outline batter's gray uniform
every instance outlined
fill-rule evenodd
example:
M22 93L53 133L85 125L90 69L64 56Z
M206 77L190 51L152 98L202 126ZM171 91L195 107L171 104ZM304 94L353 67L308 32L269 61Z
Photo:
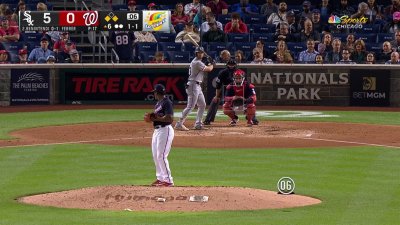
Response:
M201 84L203 80L205 72L203 71L206 66L201 60L195 57L190 64L188 81L186 87L186 92L188 97L187 102L187 107L183 110L182 115L175 127L179 127L183 125L189 113L194 109L195 105L199 106L198 107L197 115L195 125L195 129L202 129L202 118L205 110L206 104L204 95L202 91Z

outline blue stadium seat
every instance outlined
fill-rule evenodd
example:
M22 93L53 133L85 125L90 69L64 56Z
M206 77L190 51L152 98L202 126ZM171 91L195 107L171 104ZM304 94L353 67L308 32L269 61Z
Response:
M266 24L266 20L267 20L265 15L261 14L255 14L251 15L246 15L244 19L244 22L247 24Z
M137 42L136 45L135 50L136 48L136 52L140 52L145 51L149 52L150 51L154 52L157 51L157 43L155 42Z
M255 42L259 40L263 40L265 42L273 42L273 35L272 33L268 34L270 33L253 33L251 36L251 42Z
M18 51L9 51L9 61L13 63L15 63L19 62Z
M175 5L159 5L159 9L162 10L169 10L174 11L175 9Z
M49 2L45 0L25 0L25 3L28 4L36 4L40 2L47 4Z
M303 9L303 6L301 5L296 5L288 4L287 9L287 11L293 11L296 15L300 13Z
M194 53L196 47L193 43L187 42L189 43L185 43L185 51L193 52ZM208 48L203 46L203 47L207 52ZM202 43L205 44L207 45L207 43Z
M390 41L394 40L394 34L392 33L380 33L378 34L377 43L382 43L386 41Z
M172 33L171 33L158 32L154 33L154 35L158 42L175 42L175 40L176 34Z
M219 15L217 19L217 21L221 22L223 25L228 24L226 23L231 22L231 14L226 14L228 15Z
M259 34L275 33L276 31L276 26L273 24L255 24L251 25L250 29L252 29L254 33Z
M154 51L146 52L148 51L143 51L142 53L141 51L138 58L140 62L144 63L148 63L149 61L154 59L155 52Z
M39 44L41 37L42 39L43 35L42 33L25 33L24 36L24 41L29 42L38 42Z
M34 48L38 48L41 47L39 42L28 42L24 43L26 44L28 52L31 52Z
M115 4L117 5L112 5L113 12L114 11L127 11L129 10L126 4Z
M181 23L178 23L178 24L174 26L176 33L178 33L182 31L185 27L185 24Z
M362 28L361 29L353 30L357 33L366 33L370 34L374 33L377 34L375 33L380 33L380 25L378 24L364 24Z
M346 40L347 34L343 34L335 33L333 35L333 39L337 38L341 40L342 42L346 42Z
M277 47L277 43L273 42L265 42L264 46L265 50L266 48L268 52L273 53L275 52Z
M229 50L230 51L234 50L234 46L232 42L226 42L228 43L222 42L209 42L208 45L208 49L211 51L215 51L219 52L225 49Z
M235 43L234 46L235 44L235 49L238 50L242 50L244 52L248 51L252 51L255 47L256 46L256 42L249 42L247 43Z
M249 40L249 34L245 34L233 33L229 33L227 34L228 36L228 41L231 42L248 42Z
M9 4L14 4L17 2L14 0L1 0L0 3Z
M296 52L298 53L307 49L306 45L305 43L289 42L287 44L288 48L291 52L296 53Z
M168 51L167 53L169 57L170 61L170 62L175 63L189 63L190 56L190 52L186 51Z
M159 42L159 50L164 51L182 51L182 43L168 42Z
M371 51L377 53L381 51L382 49L382 43L371 43L366 45L366 49L367 51Z
M18 52L18 50L23 48L24 44L23 42L1 42L2 48L3 49L7 50L8 51L13 51Z
M136 5L136 10L147 10L148 9L147 5Z
M358 40L356 39L361 39L366 43L376 43L377 39L377 38L376 34L372 33L367 33L369 34L363 33L358 33L360 34L355 34L355 39Z

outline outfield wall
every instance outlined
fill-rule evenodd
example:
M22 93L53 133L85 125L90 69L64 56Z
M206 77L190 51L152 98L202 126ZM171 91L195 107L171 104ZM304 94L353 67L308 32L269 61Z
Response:
M0 65L0 106L36 104L110 104L114 103L123 104L153 104L153 99L150 92L154 83L164 83L170 98L176 103L185 103L186 95L184 86L188 75L188 64L77 64L61 64L47 65L30 64L26 65ZM400 67L395 65L303 65L299 64L287 65L280 64L262 65L243 64L238 67L246 71L247 77L255 86L259 105L303 105L326 106L383 106L400 107ZM225 66L221 64L205 78L203 89L209 103L214 94L215 76Z

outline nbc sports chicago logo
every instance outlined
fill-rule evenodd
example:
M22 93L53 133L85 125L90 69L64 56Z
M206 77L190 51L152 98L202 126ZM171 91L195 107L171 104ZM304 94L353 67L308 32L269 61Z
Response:
M347 15L342 15L344 16L339 17L335 15L331 15L328 20L328 23L332 25L336 26L337 29L361 29L363 28L363 24L365 24L368 22L368 18L363 16L359 18L351 18Z

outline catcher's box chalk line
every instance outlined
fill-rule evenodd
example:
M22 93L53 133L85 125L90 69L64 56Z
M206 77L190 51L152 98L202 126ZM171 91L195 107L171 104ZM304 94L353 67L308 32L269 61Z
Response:
M366 143L362 142L344 141L340 140L326 139L319 138L303 137L305 138L299 137L293 137L293 138L305 140L309 140L324 141L331 142L344 143L353 144L369 146L383 147L392 148L400 149L400 146L383 145L379 144Z

